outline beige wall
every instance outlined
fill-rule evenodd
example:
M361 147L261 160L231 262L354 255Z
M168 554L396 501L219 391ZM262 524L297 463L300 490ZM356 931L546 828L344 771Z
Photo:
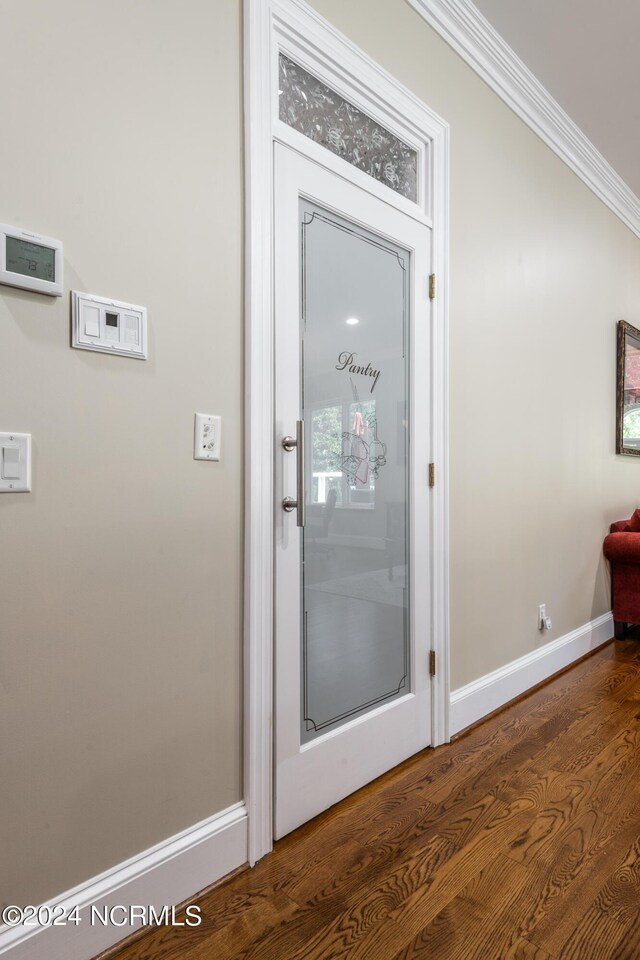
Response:
M640 242L621 223L402 0L312 0L315 8L447 121L451 128L451 314L450 318L451 616L452 688L457 688L610 610L607 570L601 556L601 542L611 520L630 515L640 498L640 463L614 454L615 368L615 322L622 317L640 326ZM554 628L542 638L536 629L537 606L545 602Z
M151 360L143 363L69 350L69 302L3 289L0 295L0 429L31 431L34 438L34 493L0 497L0 557L1 901L37 902L99 872L241 798L240 633L241 575L241 115L240 0L110 0L109 4L79 0L1 0L0 85L3 140L0 220L60 237L65 242L66 286L148 305ZM608 585L600 550L607 523L636 507L640 464L614 456L614 321L640 322L640 243L401 0L314 0L314 6L451 123L451 554L453 687L459 686L539 646L536 605L546 601L557 637L608 609ZM223 414L222 463L195 463L191 458L194 410Z
M34 442L34 492L0 497L0 902L37 902L70 887L242 798L240 688L242 383L240 1L125 0L0 0L0 122L1 136L0 220L63 239L65 247L65 296L57 300L0 287L0 430L30 431ZM69 349L69 292L72 288L147 305L149 311L150 359L146 363ZM221 463L193 462L193 417L195 410L223 415L223 453Z

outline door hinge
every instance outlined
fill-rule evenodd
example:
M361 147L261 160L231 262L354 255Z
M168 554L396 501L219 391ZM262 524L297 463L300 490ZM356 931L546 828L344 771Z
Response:
M434 650L431 650L429 656L429 672L430 676L436 676L436 654Z
M430 463L428 470L428 483L430 488L433 488L435 485L435 467L434 463Z
M431 273L429 277L429 299L433 300L436 295L436 277L435 273Z

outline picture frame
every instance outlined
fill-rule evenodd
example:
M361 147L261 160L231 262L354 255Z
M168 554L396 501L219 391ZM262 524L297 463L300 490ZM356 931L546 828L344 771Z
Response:
M620 320L617 325L616 429L616 454L640 457L640 330L625 321Z

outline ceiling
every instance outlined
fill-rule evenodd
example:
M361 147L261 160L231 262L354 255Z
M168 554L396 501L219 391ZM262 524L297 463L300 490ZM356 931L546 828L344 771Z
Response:
M582 130L636 195L640 197L640 59L637 52L640 39L640 3L636 0L619 0L606 4L599 0L474 0L475 5L571 118Z

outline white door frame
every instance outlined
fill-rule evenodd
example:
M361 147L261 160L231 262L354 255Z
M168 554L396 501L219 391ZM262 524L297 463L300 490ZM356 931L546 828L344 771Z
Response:
M245 536L244 649L244 788L248 817L248 858L251 865L272 849L273 753L273 662L274 580L273 548L275 435L274 426L273 212L273 141L282 142L360 185L433 228L433 264L438 289L432 310L431 351L432 414L430 459L435 465L436 482L429 499L432 534L432 635L437 667L432 689L432 734L434 747L449 740L448 421L448 125L301 0L244 0L245 162L245 385ZM278 53L280 49L419 151L419 197L415 205L281 122L278 117Z

